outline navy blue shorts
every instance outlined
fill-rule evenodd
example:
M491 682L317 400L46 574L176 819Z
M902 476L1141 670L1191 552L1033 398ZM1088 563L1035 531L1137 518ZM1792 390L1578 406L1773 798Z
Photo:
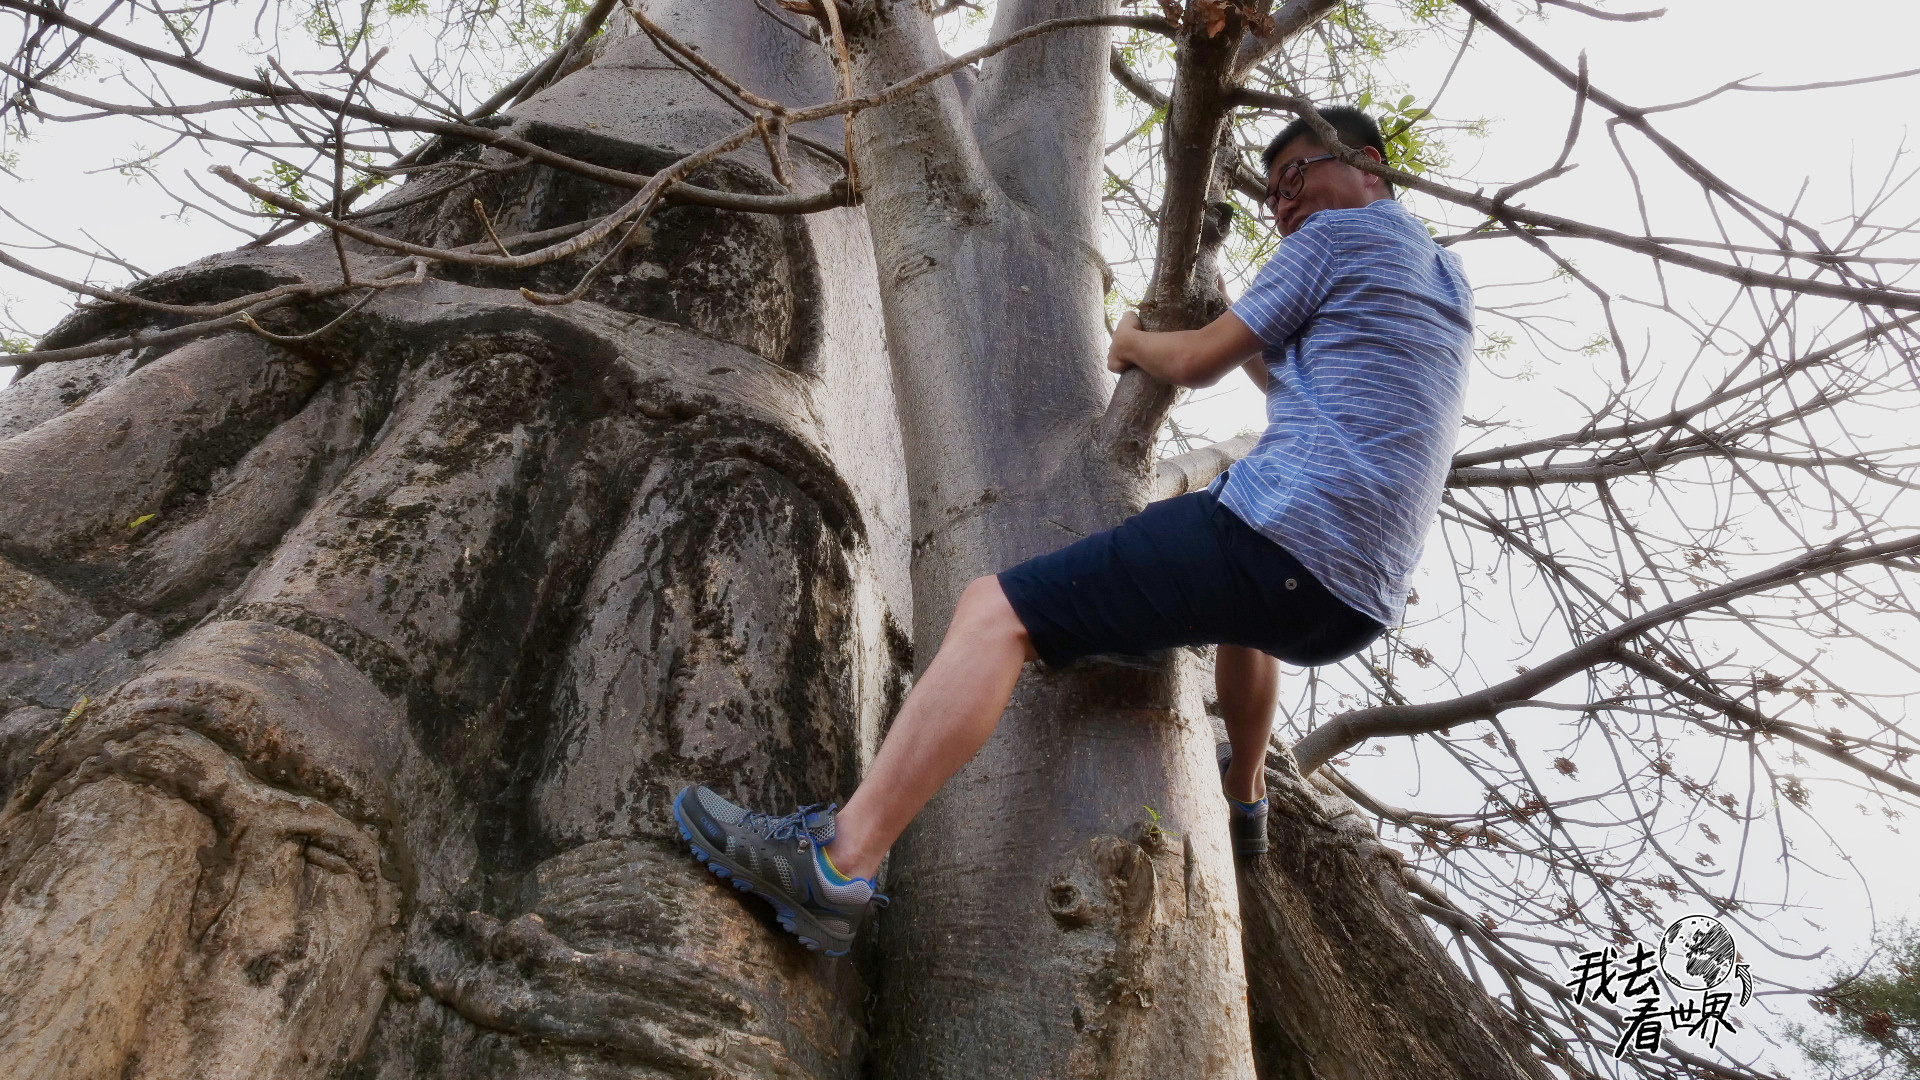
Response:
M1228 644L1254 648L1297 667L1333 663L1361 651L1384 631L1381 624L1337 599L1282 547L1252 529L1206 490L1152 504L1117 527L1020 564L997 576L1043 661L1058 668L1084 656L1101 653L1139 655L1183 645Z

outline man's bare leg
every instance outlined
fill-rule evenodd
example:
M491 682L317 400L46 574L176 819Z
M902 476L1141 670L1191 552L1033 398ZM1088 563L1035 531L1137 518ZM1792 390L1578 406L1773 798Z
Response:
M1272 657L1255 649L1221 644L1216 655L1216 689L1222 715L1233 750L1232 761L1224 783L1228 796L1243 802L1254 802L1266 796L1265 762L1278 695L1279 663Z
M1008 601L996 577L982 577L966 588L939 650L906 699L863 782L838 814L835 838L827 847L836 869L855 877L872 877L891 845L943 784L979 751L996 727L1026 662L1037 658L1025 628Z

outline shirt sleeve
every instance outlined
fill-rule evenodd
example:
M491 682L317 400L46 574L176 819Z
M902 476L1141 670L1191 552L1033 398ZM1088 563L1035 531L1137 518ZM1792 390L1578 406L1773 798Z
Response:
M1306 224L1282 242L1277 253L1262 268L1251 287L1232 305L1231 310L1269 346L1279 346L1293 337L1316 311L1332 289L1336 231L1333 223L1315 220L1329 215L1321 214L1309 219Z

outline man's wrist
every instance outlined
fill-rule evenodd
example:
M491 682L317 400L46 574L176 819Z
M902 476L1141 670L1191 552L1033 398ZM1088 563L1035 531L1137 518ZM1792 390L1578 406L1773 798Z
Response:
M1125 328L1116 343L1118 347L1116 351L1118 357L1130 367L1136 367L1149 370L1144 362L1146 355L1146 335L1150 333L1135 326Z

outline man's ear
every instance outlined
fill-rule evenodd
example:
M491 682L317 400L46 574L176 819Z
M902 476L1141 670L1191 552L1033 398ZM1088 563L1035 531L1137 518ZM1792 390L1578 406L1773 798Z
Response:
M1370 145L1359 148L1363 153L1375 162L1384 164L1384 157L1380 150ZM1367 178L1377 184L1382 194L1387 190L1385 178L1372 173L1367 173Z

